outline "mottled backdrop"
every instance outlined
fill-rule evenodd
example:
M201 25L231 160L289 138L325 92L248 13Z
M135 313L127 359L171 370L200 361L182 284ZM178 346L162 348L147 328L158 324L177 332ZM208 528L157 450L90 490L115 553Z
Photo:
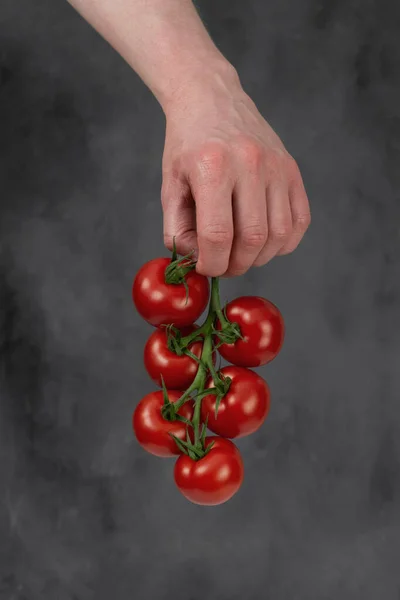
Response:
M187 503L174 488L171 462L147 456L132 439L131 412L139 398L152 388L142 365L142 349L150 329L135 315L130 296L131 278L143 262L163 252L159 192L165 118L149 92L115 52L62 0L2 0L0 8L0 366L1 372L0 449L0 600L203 600L398 600L400 596L400 63L400 9L397 0L251 0L199 0L199 9L218 45L239 70L243 84L299 162L312 203L313 224L300 250L240 279L224 282L223 297L246 293L266 295L281 307L287 322L287 343L279 359L261 371L271 385L273 400L269 421L257 435L240 443L246 466L246 484L232 502L210 510Z

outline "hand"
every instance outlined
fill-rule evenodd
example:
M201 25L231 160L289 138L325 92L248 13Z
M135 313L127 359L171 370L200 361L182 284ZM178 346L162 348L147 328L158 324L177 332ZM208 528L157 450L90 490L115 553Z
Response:
M175 236L178 251L183 255L194 249L198 258L197 271L208 276L234 276L243 274L252 266L263 266L275 256L290 253L297 247L310 223L310 208L299 170L295 161L285 149L280 139L260 114L252 100L244 92L235 71L230 67L204 74L179 89L165 108L167 123L163 167L162 202L164 213L164 237L166 246L171 249Z

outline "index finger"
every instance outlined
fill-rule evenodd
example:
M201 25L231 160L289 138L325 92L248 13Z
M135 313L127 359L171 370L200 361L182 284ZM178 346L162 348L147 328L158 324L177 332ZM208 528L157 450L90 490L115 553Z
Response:
M197 272L212 277L222 276L228 268L234 234L232 200L233 183L228 175L228 168L223 168L219 157L212 155L208 161L203 161L197 170L197 174L191 178L191 187L196 206L196 222L198 250Z

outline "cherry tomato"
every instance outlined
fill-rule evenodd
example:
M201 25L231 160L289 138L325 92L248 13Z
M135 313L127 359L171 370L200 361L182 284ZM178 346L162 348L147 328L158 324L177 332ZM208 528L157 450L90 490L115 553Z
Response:
M284 338L284 321L279 309L269 301L263 298L254 296L242 296L228 303L226 307L226 313L229 321L236 322L239 326L243 339L238 339L234 344L222 344L219 348L220 354L228 361L235 365L245 367L257 367L268 363L276 357L282 346ZM216 329L222 328L219 321Z
M167 343L168 336L166 331L162 329L157 329L150 336L145 346L144 353L144 361L145 367L149 375L154 382L161 387L162 383L161 379L161 375L167 388L175 390L185 390L193 381L196 375L199 364L192 358L186 355L179 356L169 349ZM199 340L194 342L188 346L188 350L200 359L203 346L203 342ZM194 331L196 327L192 326L181 330L182 337L188 335Z
M259 429L265 420L270 406L270 395L269 388L264 379L250 369L234 366L226 366L220 372L226 377L232 378L228 393L221 399L218 409L217 418L215 415L216 395L210 395L203 398L201 408L203 422L208 417L207 426L213 432L221 436L229 438L238 438L249 435ZM211 377L205 386L209 388L215 387Z
M167 388L177 390L184 390L188 388L193 381L196 375L199 365L197 361L190 357L184 354L180 356L169 350L167 343L168 336L166 331L162 329L156 329L149 338L145 346L144 355L144 364L149 375L157 385L162 386L162 377ZM191 353L200 358L203 347L203 341L199 340L189 344L188 349ZM197 329L196 325L180 329L182 337L188 335ZM216 363L216 354L214 351L213 356L213 362Z
M181 454L174 440L169 434L172 433L180 439L186 440L186 424L180 420L172 421L165 420L161 412L164 403L162 390L147 394L139 403L134 411L132 421L135 434L138 441L145 450L154 455L161 457L166 457ZM187 402L182 407L179 412L180 415L190 420L193 418L193 403ZM181 391L173 390L168 392L168 396L171 402L178 400L181 395Z
M207 306L209 295L209 283L207 278L193 270L186 274L186 281L188 288L188 294L183 284L165 284L165 270L171 262L169 258L158 258L148 262L141 267L134 280L132 291L133 300L139 314L148 322L154 326L173 323L177 327L183 327L193 324L203 312Z
M207 448L212 441L214 444L209 453L199 460L195 461L185 454L181 454L175 463L174 476L177 487L184 496L193 503L203 505L217 505L226 502L238 491L242 483L244 475L243 462L239 450L230 440L214 436L206 438L205 443Z

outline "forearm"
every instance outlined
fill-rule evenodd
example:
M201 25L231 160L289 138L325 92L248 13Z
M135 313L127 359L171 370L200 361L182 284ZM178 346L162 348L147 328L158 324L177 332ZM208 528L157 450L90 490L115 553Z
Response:
M191 85L195 85L199 78L220 76L225 77L234 77L233 69L212 42L193 5L191 0L69 0L70 4L98 31L133 68L151 90L165 110L169 103L184 89L189 89Z

